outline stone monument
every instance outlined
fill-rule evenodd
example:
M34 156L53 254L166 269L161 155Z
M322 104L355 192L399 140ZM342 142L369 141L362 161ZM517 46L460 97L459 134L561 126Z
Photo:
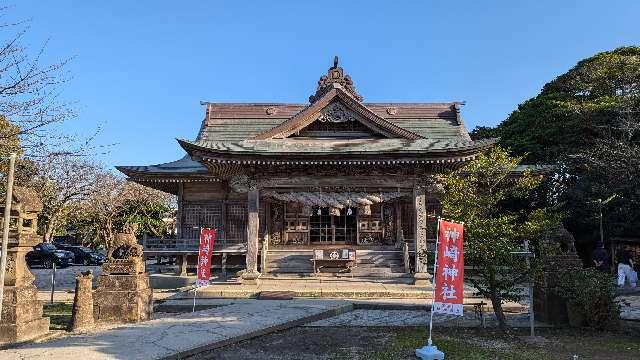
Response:
M561 252L553 255L546 255L543 261L541 276L537 278L534 284L534 310L535 318L550 324L565 324L569 323L567 305L566 301L557 294L554 289L557 285L559 280L558 275L560 271L571 269L582 269L582 262L575 252L574 237L561 224L556 230L548 235L546 241L550 244L554 244L560 248Z
M33 283L34 277L26 265L25 256L41 239L36 233L38 213L42 212L42 203L33 189L18 187L14 187L11 211L10 229L7 256L7 263L4 286L4 298L2 308L2 316L0 322L0 343L18 342L33 339L49 332L49 317L43 317L43 302L37 299L37 290ZM0 212L4 212L4 204L0 208Z
M127 227L124 232L116 235L116 244L120 244L112 253L108 260L102 265L102 272L98 279L93 304L94 319L99 322L123 322L128 323L148 320L153 310L153 297L152 290L149 284L149 277L145 270L144 262L142 258L143 252L142 246L138 244L135 235L135 227Z
M94 327L93 300L92 291L92 285L93 275L91 270L84 272L76 273L76 283L74 300L72 314L72 321L70 325L70 331L79 332L89 330Z

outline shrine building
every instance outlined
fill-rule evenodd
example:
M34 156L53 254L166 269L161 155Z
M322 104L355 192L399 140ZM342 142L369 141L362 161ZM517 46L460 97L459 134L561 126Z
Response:
M493 145L495 140L472 141L459 113L462 103L368 103L358 94L350 77L343 72L336 59L325 75L321 76L315 91L304 104L276 103L202 103L206 111L196 140L177 139L186 154L179 160L157 165L116 167L130 180L177 196L177 237L161 239L145 239L145 252L151 255L182 255L194 264L198 250L199 228L214 227L220 230L214 253L226 262L227 255L245 258L243 281L250 283L261 277L312 275L314 250L331 249L354 249L359 262L350 275L372 277L411 277L421 281L428 277L424 256L418 256L435 237L435 215L438 207L435 174L462 165Z

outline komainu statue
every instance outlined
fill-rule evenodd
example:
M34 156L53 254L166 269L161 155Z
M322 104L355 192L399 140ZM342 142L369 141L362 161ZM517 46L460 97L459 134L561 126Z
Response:
M109 257L102 267L102 272L97 281L97 286L94 296L94 319L99 322L137 322L149 319L153 308L153 299L152 290L149 285L148 275L145 271L145 266L143 258L143 247L137 243L136 235L137 224L126 225L122 233L117 234Z
M551 232L547 237L547 240L551 243L555 243L559 244L561 249L563 253L576 253L575 243L575 239L573 235L561 224L560 224L556 230Z

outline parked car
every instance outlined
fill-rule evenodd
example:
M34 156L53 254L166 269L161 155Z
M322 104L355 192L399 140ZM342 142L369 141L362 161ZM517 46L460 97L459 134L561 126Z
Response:
M29 267L40 266L47 268L52 268L54 263L55 263L57 267L68 267L73 262L74 256L73 252L57 249L56 246L50 243L41 243L34 246L32 251L28 252L25 257Z
M75 246L59 244L55 246L59 249L72 252L74 255L74 264L92 265L102 265L106 260L106 256L98 251L86 247L80 246Z

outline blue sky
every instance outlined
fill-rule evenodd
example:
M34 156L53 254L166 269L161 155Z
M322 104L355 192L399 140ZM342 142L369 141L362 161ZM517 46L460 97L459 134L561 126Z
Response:
M137 165L166 162L179 158L183 153L174 139L195 137L204 113L199 101L234 102L305 102L336 54L347 73L351 75L358 91L369 102L416 102L467 101L462 113L468 127L498 124L523 101L536 95L545 83L572 67L576 62L597 52L625 45L640 44L640 0L576 1L371 1L75 1L67 0L47 1L24 0L15 2L8 16L13 19L32 19L27 43L35 51L47 38L46 61L74 57L68 69L72 77L60 96L77 104L80 117L65 124L65 130L77 134L91 134L99 124L102 130L97 140L100 144L114 144L109 153L101 156L104 165Z

